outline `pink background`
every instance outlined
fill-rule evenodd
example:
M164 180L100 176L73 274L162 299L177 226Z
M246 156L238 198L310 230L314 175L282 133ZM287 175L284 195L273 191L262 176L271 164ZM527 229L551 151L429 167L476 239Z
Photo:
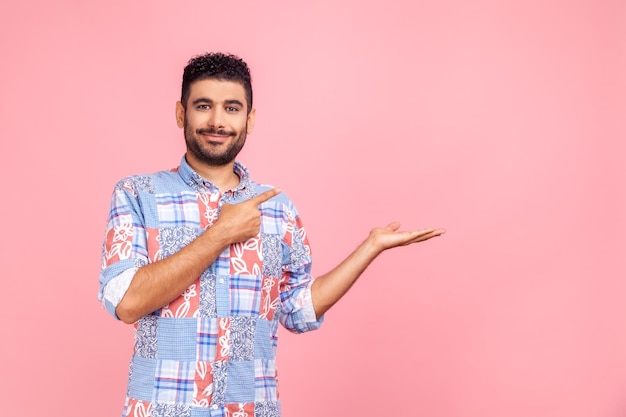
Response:
M350 251L372 227L398 219L407 228L446 227L449 233L433 241L382 255L347 296L329 313L321 331L295 337L283 331L279 349L281 392L285 417L335 416L522 417L618 417L626 415L626 232L625 147L626 129L626 3L622 1L577 0L567 1L358 1L318 0L302 6L292 1L211 2L207 1L93 2L3 1L0 6L0 145L3 205L0 220L0 313L3 318L0 347L0 416L117 416L121 413L133 329L109 317L96 300L101 245L112 185L122 176L177 166L184 149L182 134L175 126L174 103L179 96L181 72L189 56L209 50L229 51L245 57L252 69L258 122L241 157L257 180L281 186L296 203L308 229L316 261L313 272L324 273Z

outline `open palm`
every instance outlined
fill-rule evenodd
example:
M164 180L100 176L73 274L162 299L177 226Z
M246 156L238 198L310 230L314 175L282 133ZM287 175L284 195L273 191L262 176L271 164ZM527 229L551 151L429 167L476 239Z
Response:
M399 246L404 246L427 240L445 233L445 229L438 228L436 229L423 229L415 231L400 231L400 222L394 222L384 227L378 227L370 231L370 237L381 250L384 250Z

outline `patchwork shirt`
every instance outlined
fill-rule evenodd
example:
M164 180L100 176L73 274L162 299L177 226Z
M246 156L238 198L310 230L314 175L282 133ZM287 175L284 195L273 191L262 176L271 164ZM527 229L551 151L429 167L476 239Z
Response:
M277 392L276 352L278 323L295 333L318 329L323 318L316 318L311 299L311 254L306 234L297 211L287 196L282 193L260 205L261 217L260 234L246 241L231 245L177 299L135 322L135 339L123 416L232 417L280 417L280 405ZM241 181L236 188L223 193L191 168L183 157L178 168L149 175L126 177L117 183L113 192L103 249L99 299L113 316L136 271L143 266L174 254L196 238L216 221L223 204L241 202L272 188L252 181L246 168L236 161L234 169Z

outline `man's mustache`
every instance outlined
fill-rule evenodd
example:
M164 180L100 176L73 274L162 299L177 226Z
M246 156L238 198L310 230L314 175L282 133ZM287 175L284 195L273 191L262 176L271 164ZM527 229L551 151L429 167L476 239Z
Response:
M210 135L234 136L235 136L236 132L229 131L223 130L225 129L205 128L206 129L201 128L196 130L197 134Z

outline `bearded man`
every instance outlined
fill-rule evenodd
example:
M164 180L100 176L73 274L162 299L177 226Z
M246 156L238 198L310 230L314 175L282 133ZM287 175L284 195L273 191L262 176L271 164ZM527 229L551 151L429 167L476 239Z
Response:
M177 168L148 175L133 175L120 180L114 188L103 247L99 300L114 317L136 327L135 344L131 363L123 416L175 416L180 417L219 416L280 417L276 378L276 352L278 324L295 333L319 329L325 312L345 294L369 264L384 250L423 241L444 233L443 228L400 232L398 223L372 229L363 242L336 268L317 278L311 276L311 250L301 218L293 203L281 190L252 181L247 168L235 159L253 130L255 119L250 73L246 63L238 57L221 53L210 53L191 58L184 70L181 97L176 104L176 122L183 130L187 149Z

